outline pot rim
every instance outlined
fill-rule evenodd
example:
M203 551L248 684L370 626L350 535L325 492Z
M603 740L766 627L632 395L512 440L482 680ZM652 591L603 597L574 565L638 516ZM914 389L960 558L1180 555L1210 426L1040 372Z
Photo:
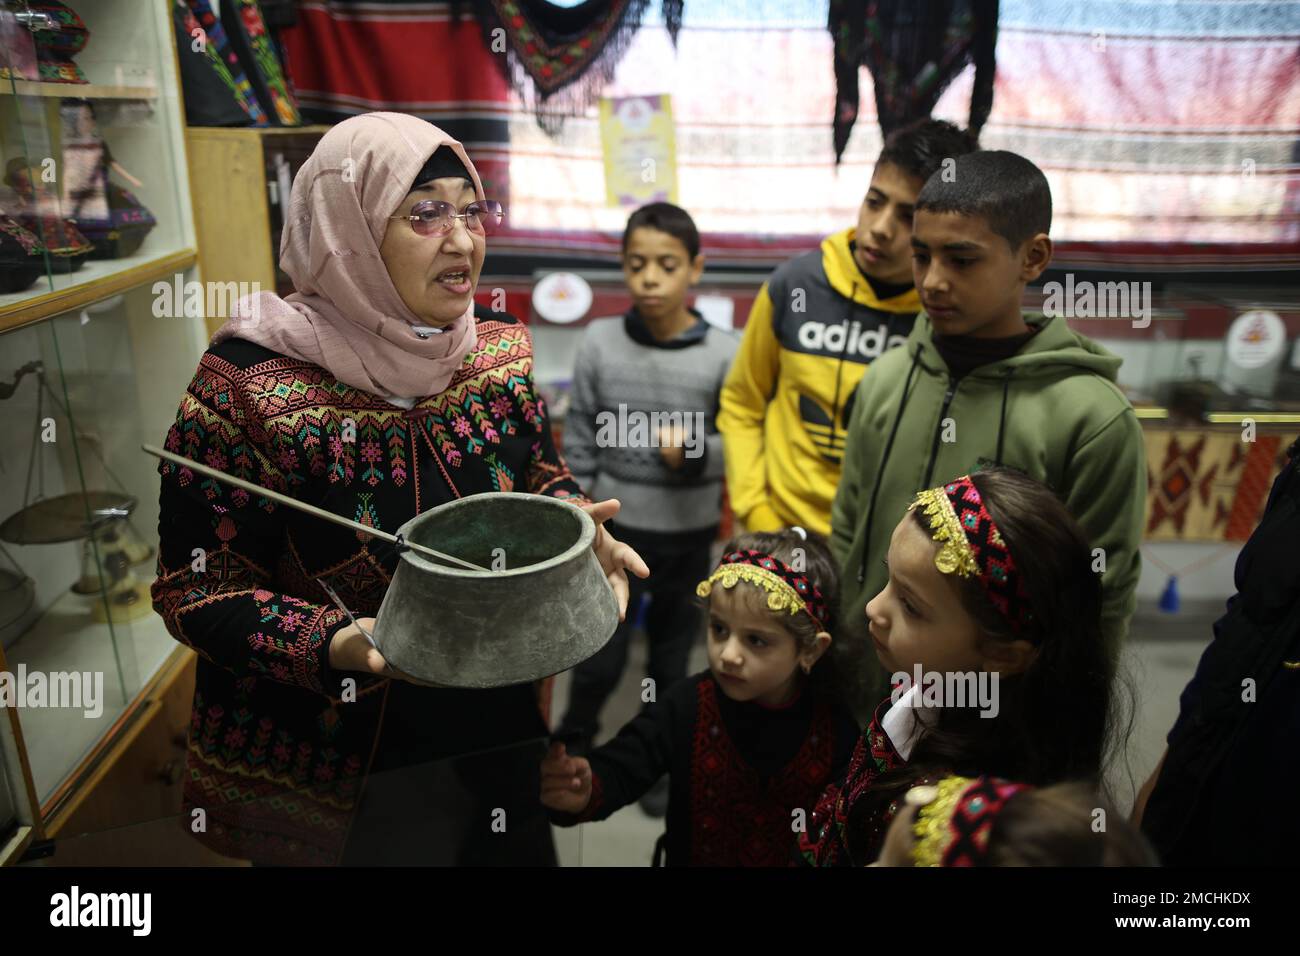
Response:
M490 569L478 571L435 562L413 550L404 550L399 557L421 571L431 571L448 577L479 581L491 578L502 578L548 570L566 563L591 550L596 533L595 522L583 509L568 501L543 495L517 492L482 492L455 499L415 516L399 527L397 533L408 540L411 525L441 511L451 510L485 498L527 498L546 507L558 507L570 512L578 523L578 537L574 544L560 554L537 563L495 571Z

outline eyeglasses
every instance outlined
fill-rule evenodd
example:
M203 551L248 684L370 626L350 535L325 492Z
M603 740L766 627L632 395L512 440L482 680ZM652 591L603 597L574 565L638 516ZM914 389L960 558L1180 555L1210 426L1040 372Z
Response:
M504 209L499 202L492 200L477 200L471 203L460 213L449 203L439 200L423 200L416 204L409 215L389 216L393 220L408 220L414 232L423 237L441 237L451 232L457 219L463 219L469 232L481 235L492 235L504 220Z

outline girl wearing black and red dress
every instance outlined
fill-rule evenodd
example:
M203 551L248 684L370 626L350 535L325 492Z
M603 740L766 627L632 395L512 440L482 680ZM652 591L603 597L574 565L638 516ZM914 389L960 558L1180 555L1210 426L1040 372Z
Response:
M674 685L662 699L651 703L612 740L584 757L568 756L562 743L553 744L542 766L542 800L559 826L601 820L640 797L666 772L671 780L666 833L660 841L668 865L781 866L791 863L797 835L804 830L821 789L842 774L860 729L838 698L827 652L832 640L831 608L836 606L836 571L824 539L796 528L780 532L747 534L728 546L721 563L696 592L708 599L708 671Z

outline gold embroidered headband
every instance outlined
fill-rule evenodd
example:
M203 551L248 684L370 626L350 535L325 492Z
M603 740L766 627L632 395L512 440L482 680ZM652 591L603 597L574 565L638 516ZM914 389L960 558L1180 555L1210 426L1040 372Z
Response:
M977 487L969 476L962 476L942 486L919 492L908 510L920 507L930 528L931 537L941 545L935 557L935 566L942 573L977 578L985 594L996 609L1008 622L1017 635L1022 635L1033 618L1030 600L1021 574Z
M763 552L752 550L738 550L725 555L719 565L708 579L699 583L695 592L701 597L708 597L715 582L721 582L722 586L729 589L741 580L759 587L767 592L766 604L774 613L783 611L793 614L803 611L807 612L821 630L827 630L828 618L827 605L820 590L808 578L772 556Z
M934 786L914 787L905 797L906 804L921 805L912 829L915 839L912 851L913 863L919 867L983 866L987 857L988 841L994 820L1012 797L1030 787L993 777L970 778L951 775Z

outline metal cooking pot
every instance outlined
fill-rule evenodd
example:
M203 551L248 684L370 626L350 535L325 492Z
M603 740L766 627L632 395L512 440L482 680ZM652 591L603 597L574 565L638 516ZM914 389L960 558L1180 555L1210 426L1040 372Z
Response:
M373 639L392 667L422 681L459 688L489 688L528 682L562 672L593 656L611 637L619 623L616 597L591 547L597 530L592 518L574 504L538 495L495 492L463 497L418 515L398 530L406 542L433 548L490 570L476 571L440 564L415 551L405 550L376 617Z

